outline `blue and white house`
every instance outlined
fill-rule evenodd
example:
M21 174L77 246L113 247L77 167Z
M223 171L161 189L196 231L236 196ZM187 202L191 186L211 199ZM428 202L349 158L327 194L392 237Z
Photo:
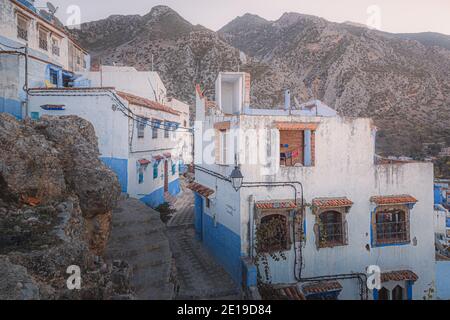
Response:
M29 112L31 117L38 118L44 115L77 115L91 122L98 136L100 157L118 176L123 192L141 200L153 208L165 202L167 196L180 194L180 167L191 160L184 155L192 155L192 136L189 126L189 106L175 99L167 99L165 87L156 72L139 72L132 68L103 66L102 71L88 72L82 75L82 85L69 88L29 88ZM97 83L100 72L104 72L101 77L103 83ZM154 94L156 87L160 93L157 97Z
M70 86L77 72L89 71L90 65L90 56L66 31L58 20L45 10L35 8L33 0L0 0L0 75L0 112L7 112L21 119L28 113L28 97L26 89L33 87L66 87Z
M196 235L236 281L246 287L255 286L258 274L260 281L294 288L307 299L428 299L435 286L435 267L433 200L433 166L429 163L383 159L375 155L376 129L371 119L342 117L320 101L313 101L303 104L291 103L290 91L286 91L285 106L280 108L253 108L250 104L250 74L236 72L224 72L217 75L215 102L207 101L198 86L196 96L195 148L195 182L188 186L195 192L196 206L195 219ZM373 266L376 270L376 286L370 288L365 284ZM265 258L270 268L267 273L261 260ZM276 230L261 238L264 230L271 230L270 226Z

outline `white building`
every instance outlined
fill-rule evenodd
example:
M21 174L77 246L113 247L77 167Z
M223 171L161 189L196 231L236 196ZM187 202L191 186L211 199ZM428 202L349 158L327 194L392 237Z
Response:
M160 205L165 201L168 195L177 195L180 191L179 174L184 165L192 158L192 136L189 126L189 106L174 99L169 101L165 94L165 89L157 73L139 72L132 68L128 68L121 81L119 81L123 68L106 67L110 72L102 75L103 83L100 87L93 86L99 77L99 72L88 72L74 82L84 86L68 88L30 88L29 93L29 115L35 119L45 115L77 115L91 122L98 136L100 157L118 176L123 191L153 207ZM160 86L164 93L160 102L154 101L151 93L156 86ZM129 93L128 88L135 88L133 93ZM105 83L115 87L104 86Z
M216 102L210 104L197 88L195 135L195 182L189 187L196 192L196 209L195 222L197 236L239 284L254 286L258 272L262 281L294 287L308 299L322 299L338 297L342 299L422 299L434 284L434 263L435 259L433 209L433 164L409 161L375 161L375 144L376 130L370 118L342 118L332 109L316 100L293 108L287 91L285 109L255 109L250 107L250 76L245 73L219 73L216 84ZM367 267L377 265L382 270L380 289L368 290L366 284ZM228 179L237 161L243 176L243 186L236 191ZM269 271L265 273L264 259L268 262ZM259 269L252 264L259 260Z
M75 73L88 70L90 66L90 57L86 51L72 39L57 19L52 17L50 13L42 9L38 11L34 5L34 1L20 0L0 0L0 75L0 112L7 112L19 118L23 118L27 113L27 107L28 97L25 89L33 87L68 87L74 79Z

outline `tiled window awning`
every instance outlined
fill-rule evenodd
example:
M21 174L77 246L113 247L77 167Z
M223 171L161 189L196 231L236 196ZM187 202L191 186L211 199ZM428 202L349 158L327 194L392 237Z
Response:
M397 271L393 271L381 273L381 282L396 281L414 281L418 280L418 276L413 271L407 270L401 270Z
M160 161L164 159L164 157L160 155L155 155L157 156L153 156L153 159L156 161Z
M214 124L214 128L217 130L229 130L231 126L230 121L227 121L223 122L218 122Z
M170 152L165 152L167 153L163 153L163 156L166 158L171 158L172 156Z
M139 164L144 166L150 164L151 162L150 160L146 159L142 159L138 160L138 162Z
M296 286L289 286L287 287L283 287L276 289L277 292L279 296L282 300L305 300L305 298L302 293L299 292Z
M370 198L370 201L378 205L385 205L404 204L416 203L419 201L413 197L409 195L390 195L388 196L374 196Z
M45 104L47 105L43 105L40 107L44 110L50 110L48 111L55 110L65 110L65 105L59 105L49 104Z
M276 127L280 130L316 130L318 126L318 123L292 122L275 122Z
M294 209L298 207L294 200L275 200L271 201L259 201L255 203L256 210L257 209L263 210L274 209Z
M213 194L215 193L215 191L205 186L195 182L191 182L187 187L188 188L204 197L208 198L209 197Z
M314 198L312 202L313 206L321 208L330 208L345 207L349 207L353 205L352 201L345 197L341 197L339 198Z
M340 283L336 281L328 281L324 282L320 282L316 283L308 284L302 287L302 290L305 295L312 295L316 294L325 293L342 290L342 287Z

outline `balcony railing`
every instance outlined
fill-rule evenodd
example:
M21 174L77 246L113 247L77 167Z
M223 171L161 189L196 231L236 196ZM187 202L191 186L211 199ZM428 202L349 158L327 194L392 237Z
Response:
M48 49L48 41L45 39L39 39L39 48L44 50L47 51Z
M19 27L17 29L17 34L18 38L25 40L28 40L28 31L26 29Z
M320 246L339 245L345 244L346 241L345 236L345 227L343 222L339 222L337 223L323 223L319 228L319 232Z
M376 240L377 244L384 244L401 243L409 241L409 222L405 221L398 222L388 222L376 223Z

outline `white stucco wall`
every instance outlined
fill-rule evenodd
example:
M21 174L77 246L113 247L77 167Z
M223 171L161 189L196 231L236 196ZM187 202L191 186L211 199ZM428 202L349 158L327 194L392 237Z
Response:
M77 115L91 122L94 127L98 139L100 155L102 157L107 157L124 159L128 159L128 118L119 111L113 111L112 106L117 104L108 96L84 96L74 95L69 90L69 95L43 96L30 96L29 111L29 115L33 112L39 112L39 116L46 115L58 116L65 115ZM45 110L40 107L47 104L65 105L65 110Z
M316 221L310 209L306 209L306 244L302 251L304 264L302 276L308 277L359 272L365 273L366 267L373 264L379 265L382 271L411 270L420 277L413 287L413 299L422 299L424 293L434 282L434 231L433 208L433 166L428 163L407 163L388 165L374 165L375 136L375 131L370 119L357 118L284 116L255 116L243 115L233 118L232 127L246 129L260 129L275 128L274 121L318 122L315 138L315 167L279 167L279 135L275 134L270 140L262 135L257 135L251 139L245 139L243 133L239 134L239 157L245 182L274 181L300 181L304 187L304 200L310 204L314 198L327 197L346 197L354 203L347 215L348 233L348 245L339 247L316 249L313 227ZM210 214L218 216L224 225L234 232L240 232L242 252L247 253L249 248L248 233L249 208L253 208L248 199L252 195L255 201L266 200L293 199L293 191L290 187L278 188L242 188L238 194L231 187L229 183L217 180L200 172L196 172L196 179L199 183L216 188L217 204ZM408 194L419 200L410 213L410 233L411 243L397 246L371 247L371 213L375 206L370 201L371 196ZM272 283L292 283L296 281L293 273L294 259L294 251L286 252L287 261L271 262ZM262 154L259 148L270 144L274 157L273 165L248 164L248 156ZM345 299L359 299L357 280L340 281L344 288L339 298ZM203 166L227 176L231 173L232 166L204 165ZM239 206L237 214L229 215L225 213L227 208ZM205 130L212 127L211 117L202 123ZM202 147L203 151L213 152L214 147L207 144ZM272 175L267 175L268 169L274 169Z

